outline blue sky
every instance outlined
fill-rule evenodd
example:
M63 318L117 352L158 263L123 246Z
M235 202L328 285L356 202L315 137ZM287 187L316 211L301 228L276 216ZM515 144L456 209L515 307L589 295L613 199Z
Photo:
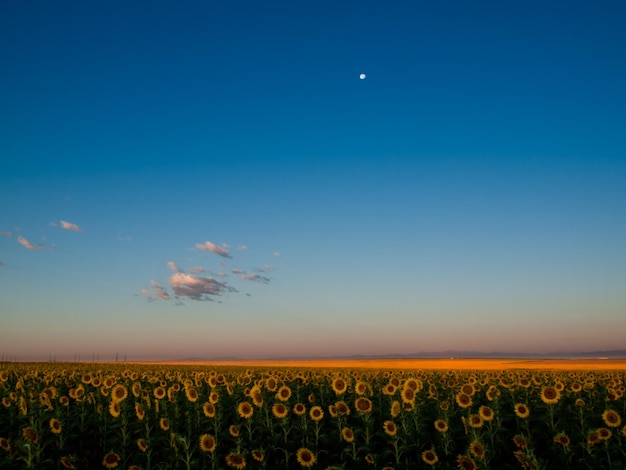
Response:
M100 4L8 1L1 6L0 27L0 347L3 355L24 359L112 358L118 353L136 359L369 355L450 350L547 352L623 349L626 331L626 13L623 2L341 2L108 2Z

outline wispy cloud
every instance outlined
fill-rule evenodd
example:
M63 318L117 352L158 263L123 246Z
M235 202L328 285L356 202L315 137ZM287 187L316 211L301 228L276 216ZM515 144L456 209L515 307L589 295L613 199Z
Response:
M169 282L173 289L175 294L179 297L197 300L212 300L211 297L219 296L226 292L237 292L237 290L225 283L217 280L211 277L202 277L180 272L174 274L170 277Z
M278 257L280 256L280 252L277 251L273 253L273 256Z
M4 231L0 231L0 235L8 238L12 238L13 237L13 233L12 232Z
M82 227L81 229L78 225L65 221L61 220L60 222L61 226L62 229L71 231L80 232L82 231Z
M198 274L198 273L202 273L206 272L206 269L200 266L197 266L190 269L189 270L190 272Z
M258 282L262 283L267 284L270 282L270 278L266 276L261 275L257 273L247 273L239 277L243 280Z
M20 235L19 234L17 241L23 246L28 249L32 250L36 250L41 249L45 247L43 244L34 245L24 237Z
M151 282L154 294L158 297L164 300L169 300L170 298L169 294L165 291L164 287L159 283L153 280L151 280Z
M173 261L170 261L166 263L167 267L171 270L175 272L181 272L179 268L177 267Z
M238 250L242 251L246 251L248 249L247 245L243 244L238 246Z
M231 258L229 250L230 246L223 242L221 246L216 245L209 241L205 241L205 243L203 244L198 243L195 245L197 249L205 251L210 251L220 256L227 258Z

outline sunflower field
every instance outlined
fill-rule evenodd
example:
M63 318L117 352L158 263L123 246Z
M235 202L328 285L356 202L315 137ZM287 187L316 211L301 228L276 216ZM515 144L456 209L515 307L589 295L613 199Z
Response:
M0 363L0 469L115 469L390 469L626 469L626 401L624 397L626 377L625 371L503 370L467 371L293 368L104 364Z

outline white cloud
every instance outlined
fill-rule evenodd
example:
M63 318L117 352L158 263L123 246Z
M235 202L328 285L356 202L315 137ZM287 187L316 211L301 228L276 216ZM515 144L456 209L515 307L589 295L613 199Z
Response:
M209 241L205 241L204 245L199 243L195 245L197 249L205 251L210 251L220 256L227 258L231 258L229 251L230 246L223 242L221 246L216 245Z
M246 251L248 249L247 245L243 244L238 246L238 250L242 251Z
M40 244L38 245L34 245L29 241L27 239L20 235L17 240L18 242L26 248L31 250L35 250L40 249L44 247L45 246Z
M12 232L4 231L0 231L0 235L8 238L12 238L13 237L13 233Z
M277 251L273 253L273 256L277 257L280 256L280 252Z
M65 221L61 220L61 226L63 229L77 232L81 232L82 230L78 225Z
M211 300L211 297L222 295L225 292L236 292L236 290L225 283L219 281L211 277L201 277L179 272L174 274L170 277L169 282L173 289L175 294L180 297L186 297L195 300Z

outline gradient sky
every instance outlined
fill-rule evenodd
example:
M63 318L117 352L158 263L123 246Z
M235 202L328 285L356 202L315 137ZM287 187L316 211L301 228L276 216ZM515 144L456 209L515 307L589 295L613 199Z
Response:
M132 359L368 355L453 350L542 352L610 350L626 347L626 6L625 2L301 1L170 2L164 1L57 2L8 0L0 5L0 353L20 359L113 359L116 353Z

